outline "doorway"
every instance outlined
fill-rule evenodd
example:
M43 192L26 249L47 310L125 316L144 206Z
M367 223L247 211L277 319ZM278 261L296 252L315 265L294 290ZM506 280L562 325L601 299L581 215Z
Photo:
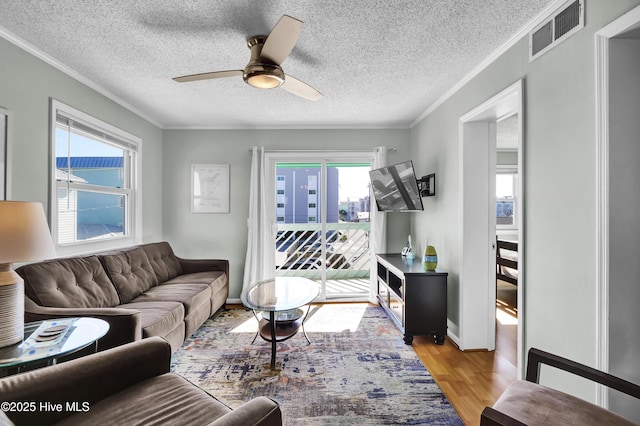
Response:
M496 337L496 255L497 209L496 188L498 123L512 116L517 116L515 135L515 147L517 162L514 168L518 178L514 184L517 197L510 202L513 209L513 221L518 224L513 233L518 244L518 282L517 303L520 319L517 326L517 355L518 377L522 378L523 354L523 340L522 336L524 312L523 300L524 286L524 220L523 199L524 192L523 133L524 122L523 109L523 81L520 80L461 117L460 122L460 173L461 195L460 234L460 328L459 345L461 350L479 349L494 350Z
M372 162L371 155L334 152L330 153L289 152L270 154L270 166L274 171L275 236L273 245L275 264L275 276L291 276L304 277L318 282L321 288L319 300L344 301L368 301L370 292L370 239L371 235L369 172Z

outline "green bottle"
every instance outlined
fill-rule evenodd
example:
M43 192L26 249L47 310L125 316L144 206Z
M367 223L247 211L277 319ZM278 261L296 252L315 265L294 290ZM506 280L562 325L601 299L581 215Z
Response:
M423 262L424 268L428 271L435 271L437 266L438 259L437 257L437 253L434 247L430 245L426 245Z

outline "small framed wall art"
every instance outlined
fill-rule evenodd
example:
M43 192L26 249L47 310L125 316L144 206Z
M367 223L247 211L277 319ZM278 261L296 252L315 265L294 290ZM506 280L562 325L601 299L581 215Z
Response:
M191 164L191 212L196 213L229 213L230 184L229 179L229 164Z

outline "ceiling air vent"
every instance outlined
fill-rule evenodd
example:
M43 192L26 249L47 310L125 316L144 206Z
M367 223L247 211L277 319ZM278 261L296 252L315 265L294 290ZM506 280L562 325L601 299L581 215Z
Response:
M529 35L529 56L530 62L542 55L584 27L584 0L572 0L565 3L548 17L541 22Z

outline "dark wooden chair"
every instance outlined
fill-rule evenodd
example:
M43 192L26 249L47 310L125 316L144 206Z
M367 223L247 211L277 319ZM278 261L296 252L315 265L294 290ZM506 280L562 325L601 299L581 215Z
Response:
M496 239L496 280L501 280L517 286L518 282L517 274L509 274L504 268L509 268L518 271L518 259L517 255L518 251L518 242L507 241ZM510 251L515 253L515 256L507 256L501 252L503 250Z
M497 425L514 426L533 424L543 424L620 425L635 424L612 412L571 395L540 385L540 366L545 364L576 375L619 391L636 398L640 399L640 386L604 372L547 352L532 348L528 352L526 380L520 380L512 383L494 405L483 410L480 421L480 426L493 426Z

